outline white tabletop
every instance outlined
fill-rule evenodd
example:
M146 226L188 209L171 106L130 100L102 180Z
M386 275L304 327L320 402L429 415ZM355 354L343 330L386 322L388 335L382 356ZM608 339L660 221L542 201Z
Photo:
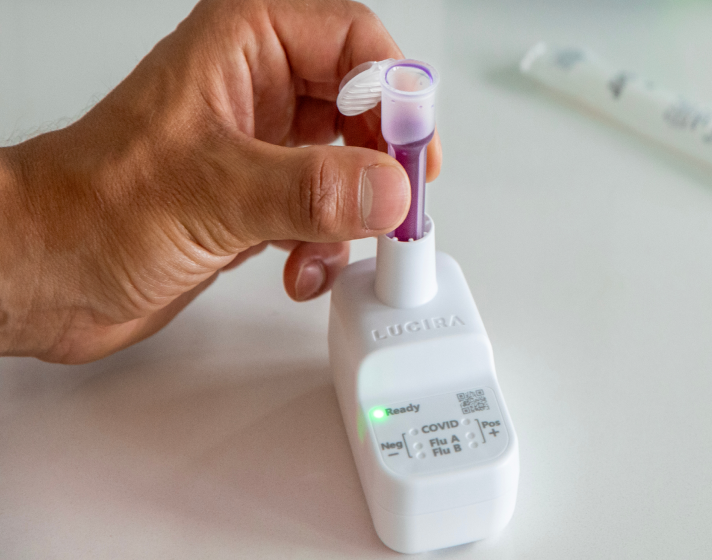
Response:
M695 98L712 100L712 5L690 2L515 0L442 3L386 0L370 2L408 56L432 62L442 73L438 120L445 152L442 176L430 189L429 210L438 225L438 246L461 263L491 337L501 385L521 442L521 475L518 504L510 524L500 536L423 556L449 559L710 558L712 537L712 172L560 101L520 77L515 66L526 49L538 40L589 46L608 58ZM291 303L280 286L284 253L272 249L222 278L159 335L102 361L79 367L50 365L27 359L0 359L0 559L274 559L395 558L374 533L345 434L328 369L326 334L329 297L305 304ZM191 0L75 1L69 2L0 0L0 138L13 142L78 116L125 76L154 43L190 11ZM355 258L373 254L373 241L356 243Z

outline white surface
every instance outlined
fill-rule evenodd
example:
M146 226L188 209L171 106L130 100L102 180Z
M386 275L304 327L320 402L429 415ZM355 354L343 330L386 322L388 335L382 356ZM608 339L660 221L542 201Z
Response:
M539 40L588 46L606 58L698 100L712 100L712 6L699 2L514 0L440 3L386 0L372 3L407 55L431 62L441 73L438 121L445 151L443 174L430 190L429 211L438 225L438 248L453 255L464 269L493 344L500 382L519 435L522 466L518 505L510 525L498 537L424 557L455 559L707 558L712 547L712 351L712 173L555 100L519 76L515 66L526 49ZM328 298L304 305L291 304L281 292L282 253L271 251L221 279L160 335L97 364L68 369L20 359L0 359L0 559L250 558L398 558L380 543L371 525L328 374L326 336ZM19 137L78 114L113 86L191 7L186 0L27 2L0 0L0 137Z
M377 533L384 543L398 552L414 553L451 547L493 536L506 526L514 511L520 466L517 437L496 377L491 344L460 267L450 256L438 252L436 262L438 294L417 308L402 309L384 305L376 296L373 285L377 266L383 266L380 237L378 259L366 259L350 265L334 283L329 322L329 354L337 396L359 476ZM488 405L487 410L463 412L457 394L480 389ZM374 419L373 410L384 409L387 417ZM492 435L486 435L488 425L492 426ZM403 414L388 414L399 409ZM470 440L482 436L479 443Z

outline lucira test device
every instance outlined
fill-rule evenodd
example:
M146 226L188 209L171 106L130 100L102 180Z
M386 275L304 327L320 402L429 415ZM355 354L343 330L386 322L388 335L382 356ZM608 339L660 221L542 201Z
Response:
M349 117L381 105L382 131L391 155L403 165L411 182L411 208L403 224L392 233L378 237L377 257L353 263L338 278L332 290L329 326L329 354L336 391L356 465L377 534L386 545L399 552L415 553L458 545L486 538L505 527L514 513L519 477L518 439L497 380L490 341L462 271L453 258L435 250L435 224L424 211L426 150L435 130L435 94L440 77L432 66L415 60L390 60L361 64L343 78L337 103L340 111Z

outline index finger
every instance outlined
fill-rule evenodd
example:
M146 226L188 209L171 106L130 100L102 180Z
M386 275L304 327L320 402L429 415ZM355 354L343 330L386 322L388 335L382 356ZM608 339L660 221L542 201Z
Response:
M320 0L309 2L296 1L274 3L270 11L271 23L286 54L293 74L310 83L335 85L338 94L338 85L345 74L359 64L369 61L378 61L390 58L401 59L403 54L376 15L368 7L356 2L335 2L331 0Z

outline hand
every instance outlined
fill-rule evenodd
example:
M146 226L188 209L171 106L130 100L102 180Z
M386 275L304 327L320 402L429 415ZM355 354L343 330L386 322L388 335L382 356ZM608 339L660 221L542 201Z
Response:
M326 291L348 259L347 240L381 234L394 229L406 215L410 196L406 173L385 151L378 108L358 117L341 118L335 104L340 79L352 68L365 61L404 57L379 21L364 5L340 1L203 0L172 34L165 38L116 89L74 125L0 151L0 355L30 355L51 361L74 363L96 360L158 331L215 279L219 271L235 266L273 241L291 251L284 270L285 289L293 299L306 300ZM436 136L428 150L429 180L440 172L440 144ZM342 134L347 147L323 146Z

